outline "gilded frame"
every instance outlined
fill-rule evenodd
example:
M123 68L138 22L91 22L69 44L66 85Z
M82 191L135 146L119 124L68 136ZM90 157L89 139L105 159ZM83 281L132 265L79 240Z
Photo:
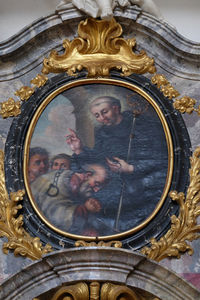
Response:
M149 94L136 85L129 83L124 80L123 81L115 79L106 79L100 78L98 79L89 79L75 80L60 87L50 94L41 104L38 108L33 117L29 126L25 142L24 151L24 155L27 159L24 160L23 168L24 176L25 187L29 198L35 210L43 221L53 230L57 231L60 234L68 237L75 240L80 239L88 241L101 240L109 241L116 239L122 239L133 234L141 229L147 225L156 215L162 206L169 192L171 184L173 172L174 157L173 148L173 144L172 139L168 125L165 119L164 115L159 106L152 98ZM151 214L140 224L131 229L127 230L124 232L111 235L106 234L102 236L89 237L78 234L71 234L62 230L60 230L50 223L38 209L37 205L31 192L28 181L28 165L29 149L32 135L36 124L39 118L47 105L58 95L64 91L77 86L93 85L96 84L103 84L108 86L113 85L120 87L121 86L129 89L137 93L143 97L146 101L150 103L155 110L162 124L165 134L167 144L168 154L168 169L167 173L165 186L160 200L158 204Z
M183 132L184 140L187 140L187 134L184 130L184 125L180 117L172 117L174 109L172 105L163 101L163 95L151 84L149 80L142 76L134 75L125 78L116 73L112 73L109 78L87 79L86 74L83 72L76 78L60 75L53 77L51 81L46 84L45 88L40 88L23 106L24 111L20 115L18 119L11 127L10 136L14 136L19 127L23 130L18 135L18 139L13 156L21 155L18 164L18 175L23 174L17 185L15 184L17 190L21 189L25 189L26 193L24 197L24 205L23 210L25 227L33 235L37 235L43 241L47 240L56 249L73 245L75 241L82 240L86 242L102 241L109 242L116 240L120 240L125 247L130 247L136 250L148 245L146 241L148 238L162 236L166 231L169 225L170 220L169 215L178 213L178 205L170 199L168 195L170 190L184 190L188 180L187 172L179 170L182 164L189 167L189 162L188 158L189 154L189 139L187 144L180 140L175 133L174 128ZM55 100L57 95L84 86L93 86L95 84L101 86L102 84L109 87L126 88L142 97L144 101L148 102L158 117L162 126L166 141L167 149L167 162L168 166L163 196L159 203L149 217L139 224L117 234L105 234L97 236L86 236L63 231L50 223L41 212L34 203L29 186L27 178L27 160L29 149L32 133L38 120L47 106ZM16 177L11 177L13 166L6 166L6 175L12 182L11 186L18 181ZM8 142L6 151L7 161L12 161L14 157L10 158L13 154L13 144ZM29 117L24 126L24 118L29 110ZM23 145L23 155L16 150L22 147L19 145ZM175 152L175 148L182 149L182 151ZM42 233L37 229L42 227ZM154 229L158 226L161 230ZM8 137L8 141L14 141ZM169 111L171 111L171 115L169 118ZM62 246L59 244L62 239ZM19 183L23 181L25 185ZM23 161L23 169L21 166ZM174 183L178 181L178 185ZM9 185L8 190L10 191Z

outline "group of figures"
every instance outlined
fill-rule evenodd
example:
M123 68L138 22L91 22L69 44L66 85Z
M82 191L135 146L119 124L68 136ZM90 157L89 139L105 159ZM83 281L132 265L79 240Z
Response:
M71 234L87 236L103 236L117 234L128 231L145 221L156 207L162 195L166 180L168 165L168 154L165 134L160 121L158 117L151 116L153 109L150 104L142 113L137 113L131 109L122 112L120 100L111 96L102 96L93 100L90 104L90 112L97 122L98 126L94 130L94 147L87 147L83 143L75 130L66 129L66 141L72 152L71 156L63 153L56 155L50 161L48 152L40 147L31 147L29 153L28 176L31 190L35 203L48 222L60 230Z

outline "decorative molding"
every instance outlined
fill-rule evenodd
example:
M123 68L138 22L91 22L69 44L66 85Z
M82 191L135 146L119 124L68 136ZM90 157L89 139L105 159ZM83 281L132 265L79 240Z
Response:
M146 292L144 297L144 291L139 291L138 289L132 288L132 289L122 284L116 284L108 282L104 283L100 283L96 281L93 282L89 283L84 282L80 282L76 284L65 286L63 286L55 292L50 294L51 300L69 299L72 300L117 300L121 299L126 300L159 300L159 298L154 298L156 297ZM46 299L45 295L32 299L35 300L41 300Z
M114 18L110 21L102 20L97 20L90 18L79 23L78 32L79 37L71 41L67 40L64 40L63 45L65 52L60 55L54 50L50 53L49 58L44 58L42 71L44 74L53 73L58 73L67 72L70 76L75 75L84 68L88 71L88 77L93 77L97 76L108 77L111 69L121 70L123 76L128 76L134 73L138 74L151 73L155 73L156 69L154 65L154 59L148 57L144 50L137 54L132 51L136 44L136 42L134 38L126 40L121 37L123 31L121 25L116 22Z
M170 197L180 205L180 210L178 218L174 214L171 218L171 227L167 233L158 241L154 238L150 239L151 247L144 247L141 252L149 258L154 260L159 261L167 257L171 257L180 258L181 254L188 252L189 256L193 254L193 250L192 246L188 243L196 239L200 238L200 225L197 224L197 218L200 214L200 150L199 146L194 152L190 160L191 161L190 178L190 183L188 188L186 198L184 193L175 191L170 191Z
M102 241L96 242L88 242L81 240L75 242L75 247L92 247L96 246L101 247L107 247L122 248L122 242L118 241L114 241L106 242Z
M52 14L38 19L15 35L11 37L7 40L0 43L0 57L4 57L3 61L1 65L0 76L1 81L17 78L23 76L38 66L46 55L53 49L61 50L60 40L72 35L70 34L76 30L76 24L82 19L86 17L82 12L77 10L71 4L68 8L59 10ZM117 7L114 12L114 17L119 17L123 26L125 34L131 32L137 36L137 44L142 44L146 51L150 54L157 53L156 62L159 66L167 72L176 76L187 79L199 80L200 76L198 65L200 54L200 47L199 43L190 41L183 37L173 28L169 24L147 14L141 14L141 10L135 6L123 9ZM12 55L15 62L15 68L10 67L11 57ZM28 52L31 46L31 56L27 59L24 59ZM49 43L45 42L49 39L49 32L51 32L51 40ZM14 52L19 49L17 57ZM34 40L34 49L32 46L33 38ZM159 50L164 48L164 52ZM69 27L73 29L68 31Z
M24 190L20 190L16 192L10 193L10 198L8 195L5 184L4 165L4 153L0 150L0 203L1 203L0 210L0 237L5 237L9 240L3 244L3 252L7 255L9 250L14 250L14 255L17 256L19 255L27 257L34 260L39 259L45 254L52 251L52 247L48 244L43 247L38 237L32 237L27 233L23 227L23 215L17 213L21 210L22 206L19 201L23 200Z
M54 73L66 72L70 75L74 75L85 67L88 71L88 76L108 76L111 69L115 68L122 71L123 76L127 76L133 73L139 74L150 73L155 73L154 59L148 57L144 51L139 54L135 54L132 49L135 45L135 39L126 40L120 37L122 33L122 27L113 19L110 21L100 21L92 19L88 19L85 21L80 22L78 32L80 36L72 41L65 40L63 44L66 53L60 55L55 51L51 52L49 58L44 60L43 73L56 72ZM197 225L196 219L200 214L200 210L198 204L200 200L200 181L199 177L200 165L200 148L197 148L191 159L190 182L185 202L185 194L174 191L170 193L172 199L177 201L180 206L180 212L178 218L174 214L171 218L172 224L170 230L158 242L154 238L150 240L152 245L150 248L146 247L142 249L142 253L155 260L159 261L169 256L180 257L181 253L188 251L189 255L193 252L192 248L185 240L191 241L200 237L200 225ZM1 170L0 182L1 192L0 235L8 238L8 242L3 245L3 252L8 254L8 250L14 250L14 254L19 255L26 256L32 259L38 259L52 250L50 244L43 247L38 237L33 238L27 233L23 227L23 216L18 214L23 205L17 203L23 198L24 191L19 191L10 194L10 199L7 193L5 185L5 179L3 161L3 153L1 150L0 155L0 172ZM15 94L20 97L21 101L28 100L35 91L36 87L41 87L47 82L48 78L44 75L38 74L31 82L34 86L33 88L25 86L18 90ZM152 83L157 85L167 98L172 99L179 96L179 92L177 92L163 75L156 74L152 79ZM194 108L196 101L187 97L174 100L174 107L183 113L195 111L200 115L200 106L198 109ZM1 109L0 113L4 117L15 116L20 114L20 101L16 102L11 98L6 102L1 103ZM88 243L84 241L75 241L75 247L107 246L122 247L122 243L118 241L113 241L106 243L104 241Z
M186 113L190 114L194 111L198 113L199 117L200 115L200 104L197 109L196 107L195 109L195 105L197 102L196 100L191 98L187 96L183 96L182 98L177 98L180 94L169 82L165 77L164 75L160 74L156 74L151 78L151 82L157 86L161 91L165 97L170 99L170 100L174 99L173 103L173 107L181 113L183 114Z
M35 89L38 88L39 88L45 85L48 79L48 77L43 74L39 74L29 82L35 87L24 86L15 92L15 95L19 97L20 99L21 101L17 101L16 101L12 98L10 98L6 101L0 103L1 108L0 109L0 114L3 118L14 117L15 117L21 114L21 109L22 101L26 101L35 93Z
M61 287L52 297L51 300L67 299L74 300L84 300L95 299L99 299L90 297L88 285L84 282L81 282L73 285Z
M22 87L18 90L15 92L15 95L19 97L22 101L27 101L31 96L34 92L34 88L28 87L29 86L24 86Z
M45 85L48 79L48 77L43 74L38 74L35 78L30 81L30 83L34 85L39 88Z
M3 118L14 117L20 114L21 112L21 103L20 101L14 102L16 101L12 98L9 98L8 100L1 103L0 104L1 105L0 114Z

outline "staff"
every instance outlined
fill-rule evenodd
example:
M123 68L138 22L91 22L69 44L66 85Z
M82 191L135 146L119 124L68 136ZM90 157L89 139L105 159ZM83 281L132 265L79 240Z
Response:
M123 183L120 197L119 202L118 208L117 215L114 226L114 230L117 231L118 231L118 225L121 212L122 205L124 193L125 186L125 182L123 180ZM131 128L129 139L129 142L127 156L126 161L128 164L130 157L130 153L132 142L134 135L134 130L136 118L136 114L133 111L133 118Z
M128 149L127 154L126 162L129 163L131 147L132 145L132 141L134 137L134 131L136 119L137 116L143 113L147 110L148 106L147 102L145 106L143 109L141 105L136 108L137 104L138 103L132 102L127 99L127 103L132 107L133 118L130 132ZM123 180L122 190L121 188L121 193L119 201L118 209L116 219L114 225L114 230L117 231L118 231L118 225L122 207L123 200L125 188L125 183Z

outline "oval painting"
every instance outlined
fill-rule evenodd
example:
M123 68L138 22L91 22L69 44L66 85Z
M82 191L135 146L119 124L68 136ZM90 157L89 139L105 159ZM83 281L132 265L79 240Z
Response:
M37 110L29 128L26 140L26 149L27 159L25 163L25 181L31 202L39 217L51 228L62 234L73 238L84 237L103 237L108 238L128 236L144 227L158 213L164 202L169 190L173 170L173 146L167 123L159 106L147 93L135 85L118 80L107 79L97 80L91 80L87 79L69 83L56 90L45 99Z

